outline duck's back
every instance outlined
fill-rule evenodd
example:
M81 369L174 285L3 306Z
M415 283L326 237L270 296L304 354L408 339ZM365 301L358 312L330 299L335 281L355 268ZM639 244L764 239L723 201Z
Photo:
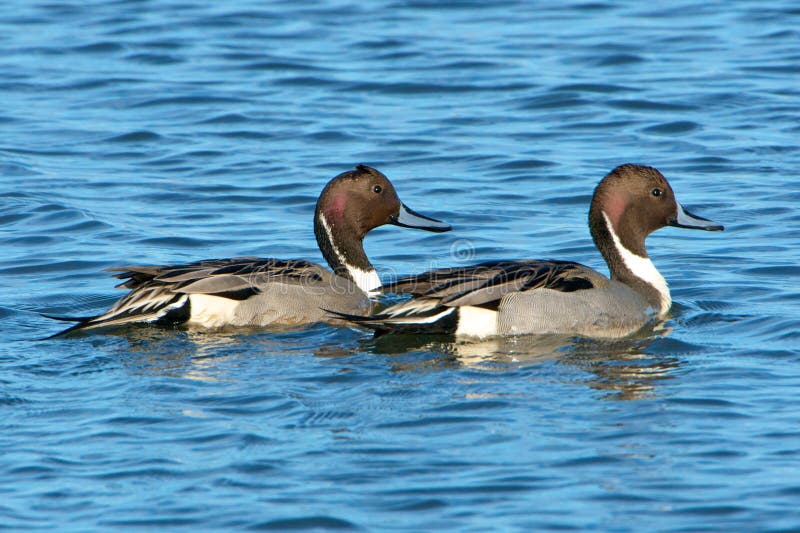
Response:
M226 303L217 301L215 297L199 294L190 296L191 318L188 323L211 327L218 325L243 326L262 326L270 324L296 325L319 321L330 321L332 316L324 310L330 310L348 314L367 315L371 308L371 303L367 295L354 283L320 268L316 276L300 280L279 279L258 285L258 293L242 301Z

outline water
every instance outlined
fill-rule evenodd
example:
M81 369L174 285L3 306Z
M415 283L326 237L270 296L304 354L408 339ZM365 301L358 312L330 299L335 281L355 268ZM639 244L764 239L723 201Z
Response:
M221 2L96 0L70 3L6 2L0 18L0 181L2 236L0 252L0 524L12 529L207 528L409 530L795 530L800 528L800 361L798 312L800 263L800 122L800 11L793 2L671 2L669 7L607 1L558 3L437 1ZM495 258L565 258L605 270L586 229L586 211L594 183L618 163L639 162L657 166L671 181L682 204L727 226L723 234L664 229L648 239L652 258L672 286L675 311L663 330L612 343L519 339L455 344L440 338L373 341L364 331L326 327L210 334L144 329L37 342L63 326L38 314L93 314L121 295L103 268L124 264L153 264L242 255L319 258L311 228L314 200L327 179L361 161L387 173L408 206L454 224L454 232L439 235L387 227L371 233L366 248L383 277Z

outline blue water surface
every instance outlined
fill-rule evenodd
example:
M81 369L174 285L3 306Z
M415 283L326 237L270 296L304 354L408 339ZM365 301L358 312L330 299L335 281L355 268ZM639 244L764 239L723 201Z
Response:
M10 529L106 530L111 529L422 530L787 531L800 529L800 126L800 10L792 0L719 2L341 0L293 1L92 0L55 2L11 0L0 10L0 525ZM612 167L627 161L655 165L670 179L679 200L693 211L727 225L724 234L664 229L648 239L649 253L672 287L674 313L661 329L618 342L517 338L463 343L441 338L378 339L361 330L318 325L292 330L205 332L143 328L41 341L64 326L39 313L89 315L102 311L121 295L104 267L250 255L320 260L311 224L316 197L327 180L357 163L372 164L390 176L406 205L454 225L454 232L439 235L385 226L369 234L366 248L383 277L497 258L563 258L606 270L585 225L592 188Z

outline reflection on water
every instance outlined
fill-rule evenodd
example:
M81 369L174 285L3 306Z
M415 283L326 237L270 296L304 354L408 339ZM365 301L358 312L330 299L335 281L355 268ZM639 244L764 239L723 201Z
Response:
M559 335L496 337L485 339L454 339L445 337L409 335L389 335L362 342L359 349L385 355L415 353L421 358L410 361L397 361L392 367L398 371L429 371L435 368L464 367L492 372L503 366L512 365L527 366L554 362L581 370L592 377L571 376L572 382L608 392L605 396L610 399L628 400L639 399L657 394L657 383L671 377L671 372L679 366L679 359L667 353L661 354L648 353L651 339L667 336L672 329L661 324L654 328L646 328L632 337L620 340L603 340L585 339ZM327 353L337 351L328 347Z
M204 380L217 379L208 374L204 374L202 368L213 369L215 359L222 359L234 356L241 350L252 349L254 344L266 354L273 353L278 354L297 349L297 339L320 327L315 326L306 331L301 327L291 327L251 328L247 327L218 329L190 328L166 328L147 325L131 325L88 332L82 332L72 335L68 341L58 340L53 342L76 342L81 338L100 338L107 336L126 341L115 345L121 360L131 363L130 367L138 372Z
M456 339L446 336L418 335L390 335L374 338L368 333L350 329L356 342L349 344L337 336L313 349L314 356L321 358L347 358L363 353L390 358L392 369L397 372L419 372L463 368L493 372L509 366L525 366L554 363L580 370L583 374L568 374L570 382L607 392L606 398L624 400L639 399L657 394L657 382L669 379L681 361L668 353L652 353L650 346L652 339L666 336L671 329L661 326L643 331L633 337L615 341L584 339L558 335L498 337L483 339ZM317 325L304 328L239 328L226 331L188 330L171 330L152 327L129 327L107 333L128 343L117 344L118 357L133 374L147 374L203 381L226 380L225 369L244 353L260 353L265 357L304 352L297 340L316 334L327 326Z
M138 327L134 326L106 333L127 340L127 346L119 346L117 357L133 375L154 375L194 379L202 381L213 381L219 378L204 370L213 365L214 354L209 351L215 346L219 347L229 344L230 340L223 336L208 336L192 339L192 334L185 331L164 329L152 327ZM211 364L207 361L212 357Z

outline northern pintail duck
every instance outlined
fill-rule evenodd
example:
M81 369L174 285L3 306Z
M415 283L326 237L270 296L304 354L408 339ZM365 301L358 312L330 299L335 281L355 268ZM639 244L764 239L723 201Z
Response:
M667 283L652 263L645 249L645 240L649 234L665 226L716 231L724 227L690 213L677 202L670 184L657 169L646 166L627 164L615 168L596 186L589 211L589 227L595 244L608 264L611 279L588 267L574 262L547 260L509 260L488 262L466 267L439 269L400 279L384 288L388 291L410 293L414 295L409 301L397 304L369 317L347 317L354 323L374 329L379 334L391 332L412 333L442 333L481 337L522 334L562 334L595 337L621 337L637 331L650 321L663 318L673 304Z
M414 212L400 201L391 182L381 172L365 165L358 165L355 169L336 176L323 189L317 203L314 218L314 230L320 250L333 271L308 261L249 257L207 260L185 264L161 266L128 266L108 269L125 281L117 286L131 290L107 311L97 316L80 318L50 317L79 322L58 335L72 331L134 323L148 323L160 325L195 325L210 328L226 326L262 326L270 324L301 324L331 319L321 308L352 314L367 314L371 308L370 295L375 295L381 286L380 279L365 253L362 242L368 231L385 224L442 232L452 229L447 224Z

